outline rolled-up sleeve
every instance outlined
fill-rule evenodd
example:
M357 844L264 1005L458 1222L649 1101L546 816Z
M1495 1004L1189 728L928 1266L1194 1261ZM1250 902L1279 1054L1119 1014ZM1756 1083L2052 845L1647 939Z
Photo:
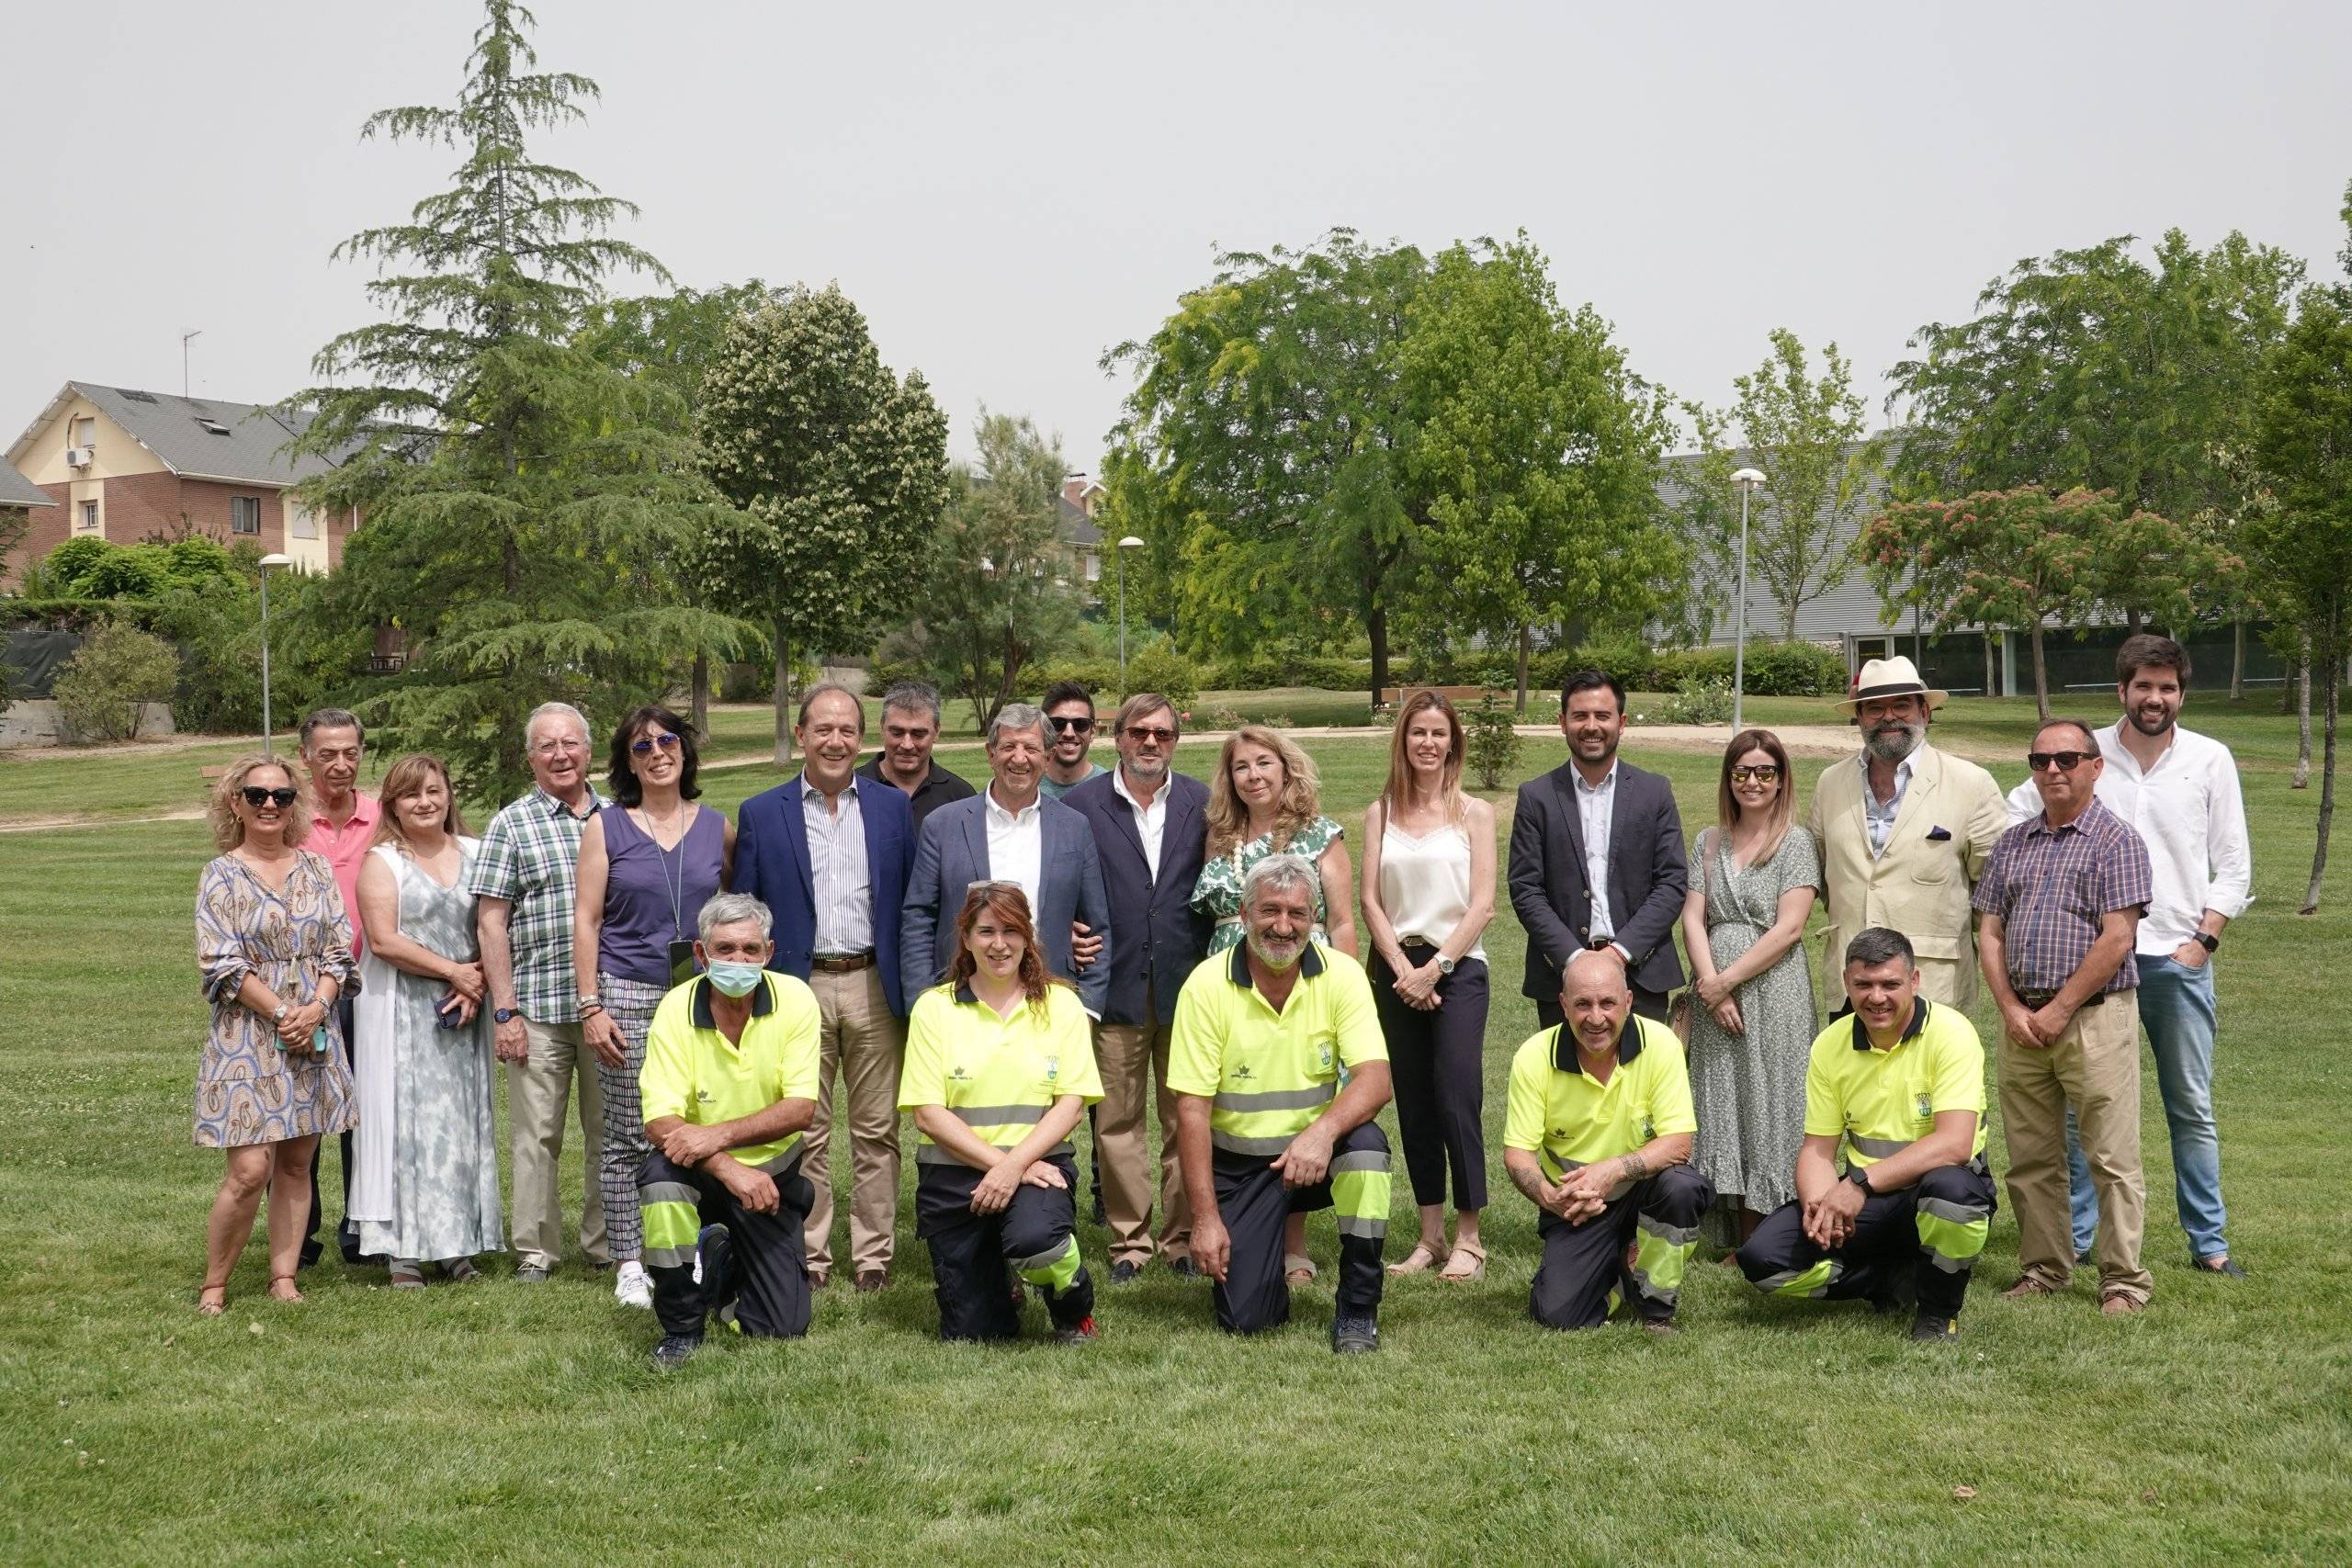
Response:
M235 998L244 977L254 967L248 955L243 931L237 927L232 892L222 868L217 863L208 866L200 881L196 908L197 949L202 988L207 1000L217 1004Z
M2233 760L2225 750L2216 748L2207 795L2208 810L2207 832L2211 877L2204 906L2229 919L2237 919L2253 901L2251 852L2240 780Z

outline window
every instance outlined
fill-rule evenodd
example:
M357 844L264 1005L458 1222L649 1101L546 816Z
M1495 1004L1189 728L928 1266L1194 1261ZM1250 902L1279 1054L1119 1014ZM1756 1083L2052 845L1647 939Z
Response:
M297 539L316 539L320 536L316 516L309 508L288 500L286 503L288 524L288 536Z
M72 422L70 445L82 447L89 447L95 446L95 418L85 416L76 418Z
M210 434L226 437L232 434L230 427L215 420L199 417L195 421L201 428Z
M1089 553L1085 558L1085 580L1089 582L1100 582L1102 576L1102 561L1098 554Z
M235 535L258 535L260 531L260 498L246 496L233 496L231 502L232 532Z
M80 503L80 527L86 532L96 532L100 530L99 503L94 500L85 500Z

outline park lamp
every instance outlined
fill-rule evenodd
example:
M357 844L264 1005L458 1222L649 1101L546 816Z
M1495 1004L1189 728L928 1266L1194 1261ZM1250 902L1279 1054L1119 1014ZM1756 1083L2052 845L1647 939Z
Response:
M1120 693L1123 702L1128 694L1126 675L1127 655L1126 620L1124 581L1125 554L1130 550L1144 547L1145 540L1129 534L1117 541Z
M1744 659L1747 590L1749 504L1753 490L1767 481L1766 474L1750 466L1736 469L1730 478L1741 494L1741 522L1736 615L1733 729L1736 735L1744 728Z
M260 570L260 615L262 651L263 750L266 757L273 754L273 729L271 709L271 685L267 591L270 570L294 566L292 557L283 553L271 553L262 557L257 564Z

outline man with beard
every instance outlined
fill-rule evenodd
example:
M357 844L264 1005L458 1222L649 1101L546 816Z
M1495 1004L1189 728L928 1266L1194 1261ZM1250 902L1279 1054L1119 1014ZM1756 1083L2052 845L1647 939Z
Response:
M1289 1320L1290 1291L1283 1260L1287 1215L1335 1208L1342 1240L1331 1348L1341 1355L1375 1352L1390 1178L1388 1145L1374 1118L1392 1095L1389 1068L1369 980L1354 958L1310 941L1317 874L1309 862L1273 852L1250 868L1242 884L1243 942L1196 966L1177 1001L1167 1082L1176 1093L1181 1168L1192 1212L1191 1258L1214 1282L1213 1299L1219 1327L1242 1335L1277 1327Z
M1883 928L1903 932L1916 953L1923 997L1966 1011L1975 996L1977 969L1970 905L1971 892L2009 818L1997 784L1985 769L1928 744L1931 713L1947 700L1947 693L1928 688L1908 658L1866 661L1851 695L1840 704L1861 731L1863 746L1853 765L1832 764L1816 784L1808 824L1822 856L1825 911L1822 976L1832 984L1842 972L1846 945L1864 929Z
M1571 753L1568 762L1520 786L1509 852L1507 878L1510 899L1528 937L1522 987L1545 1029L1562 1024L1562 977L1569 959L1581 951L1614 954L1626 972L1634 1013L1665 1021L1668 994L1684 983L1673 937L1688 887L1683 834L1671 786L1665 778L1622 762L1616 754L1625 727L1624 689L1614 676L1589 669L1569 676L1564 685L1561 727Z
M1107 773L1108 770L1091 760L1090 751L1097 722L1092 696L1082 684L1066 679L1048 685L1040 705L1049 725L1049 750L1040 791L1047 798L1060 800L1080 784Z
M2178 1212L2195 1267L2228 1278L2245 1277L2228 1248L2211 1085L2216 1012L2211 963L2224 928L2252 902L2250 847L2236 763L2226 745L2177 725L2191 670L2187 651L2170 637L2143 634L2127 638L2117 656L2118 690L2124 717L2093 735L2106 763L2096 782L2096 798L2140 833L2151 858L2153 895L2135 938L2140 1019L2152 1049L2170 1134ZM2074 1251L2086 1258L2094 1249L2098 1215L2096 1190L2071 1117L2067 1133ZM2041 813L2042 802L2030 778L2007 797L2013 817L2020 823Z

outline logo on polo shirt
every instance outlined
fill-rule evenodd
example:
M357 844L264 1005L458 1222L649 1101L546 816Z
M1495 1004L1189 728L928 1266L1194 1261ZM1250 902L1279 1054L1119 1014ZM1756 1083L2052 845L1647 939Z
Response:
M1250 1066L1246 1063L1236 1066L1233 1075L1237 1079L1248 1080L1255 1077Z
M1923 1090L1916 1096L1915 1110L1917 1119L1923 1122L1931 1121L1933 1116L1931 1096Z
M958 1064L952 1068L947 1076L950 1081L960 1082L969 1082L969 1075L962 1065Z
M1317 1065L1321 1070L1329 1070L1333 1064L1333 1048L1329 1043L1326 1042L1317 1044Z
M1057 1080L1058 1071L1058 1055L1049 1055L1045 1059L1044 1076L1046 1082L1050 1084Z
M707 1090L697 1089L695 1097L698 1103L706 1104L714 1103L715 1096Z

